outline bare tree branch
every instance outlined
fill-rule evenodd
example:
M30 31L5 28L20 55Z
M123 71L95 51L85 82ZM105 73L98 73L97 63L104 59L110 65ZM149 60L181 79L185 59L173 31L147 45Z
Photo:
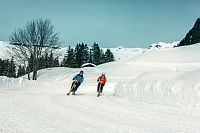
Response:
M60 41L59 43L59 37L58 33L55 33L55 29L53 25L51 23L50 19L36 19L38 20L33 20L27 23L23 28L19 28L12 33L10 37L10 42L14 45L9 48L13 51L9 53L13 55L15 55L14 56L16 60L20 60L25 62L30 60L30 56L33 55L33 74L33 80L35 80L37 79L38 59L43 55L50 52L54 49L59 47L61 43Z

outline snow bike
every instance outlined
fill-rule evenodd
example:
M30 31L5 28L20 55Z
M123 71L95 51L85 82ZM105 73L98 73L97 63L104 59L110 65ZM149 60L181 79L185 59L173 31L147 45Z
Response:
M70 95L70 92L72 92L72 95L75 95L76 88L78 84L77 80L76 82L75 80L73 84L70 89L70 91L66 94L69 95Z
M97 97L99 97L100 96L102 84L100 82L99 84Z

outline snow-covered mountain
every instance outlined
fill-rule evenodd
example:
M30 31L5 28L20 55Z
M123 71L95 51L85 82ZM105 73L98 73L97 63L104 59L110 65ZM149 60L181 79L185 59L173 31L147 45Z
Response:
M150 49L155 49L153 50L157 49L161 49L172 48L176 46L177 46L180 41L174 41L176 42L165 43L167 42L162 42L154 43L150 45Z
M175 133L199 133L200 129L200 82L199 78L200 72L200 44L189 46L172 48L158 49L154 50L150 49L113 48L112 51L118 60L117 61L104 64L91 68L76 69L66 68L51 68L39 71L38 81L28 81L25 76L17 79L4 77L0 77L0 132L9 132L50 133L80 132L93 133ZM81 70L84 70L84 81L78 90L76 96L66 96L72 82L72 77ZM96 97L97 78L103 72L105 72L108 80L104 88L103 94L100 98Z
M156 50L172 48L177 45L178 42L174 42L170 43L158 42L160 43L155 43L151 45L150 44L150 49L148 48L126 48L119 46L121 47L113 48L109 48L113 53L115 57L116 60L125 59L129 58L130 57L136 56L148 51L152 51ZM0 41L0 58L4 59L12 57L6 52L10 50L6 47L9 45L8 42L6 42ZM55 56L59 56L59 60L62 60L64 57L67 51L68 47L63 47L60 49L54 50L54 52L53 52ZM106 49L108 48L103 48L104 51L108 50Z

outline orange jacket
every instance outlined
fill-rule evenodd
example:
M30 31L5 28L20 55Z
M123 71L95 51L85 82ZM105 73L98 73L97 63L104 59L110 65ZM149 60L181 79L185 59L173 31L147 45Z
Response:
M96 80L102 84L104 84L108 81L107 80L105 76L101 76Z

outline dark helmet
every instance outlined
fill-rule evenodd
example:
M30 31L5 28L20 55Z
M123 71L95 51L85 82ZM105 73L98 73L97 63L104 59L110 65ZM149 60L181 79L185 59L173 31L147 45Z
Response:
M105 76L105 73L103 71L102 76Z
M83 74L85 72L82 70L81 69L80 74Z

